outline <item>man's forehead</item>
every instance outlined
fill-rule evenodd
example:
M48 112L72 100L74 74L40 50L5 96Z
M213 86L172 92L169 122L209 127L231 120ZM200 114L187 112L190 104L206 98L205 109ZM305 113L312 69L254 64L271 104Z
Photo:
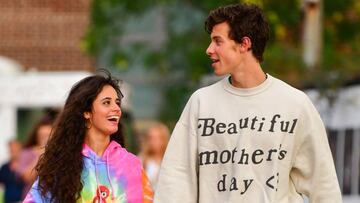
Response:
M220 36L225 37L223 36L228 35L230 29L229 28L228 24L225 22L217 24L213 27L211 34L211 36L212 38L216 36Z

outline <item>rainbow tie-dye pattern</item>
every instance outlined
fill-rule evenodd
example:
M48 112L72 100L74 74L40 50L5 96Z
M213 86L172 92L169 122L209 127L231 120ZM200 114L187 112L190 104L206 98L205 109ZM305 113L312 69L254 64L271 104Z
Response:
M152 202L152 191L148 180L142 168L141 161L134 155L128 152L113 140L105 151L102 157L97 156L87 145L84 145L82 152L84 156L84 167L82 175L83 188L81 192L81 197L77 202L88 203L133 203ZM30 203L50 202L50 197L41 197L39 190L37 188L37 180L23 202Z

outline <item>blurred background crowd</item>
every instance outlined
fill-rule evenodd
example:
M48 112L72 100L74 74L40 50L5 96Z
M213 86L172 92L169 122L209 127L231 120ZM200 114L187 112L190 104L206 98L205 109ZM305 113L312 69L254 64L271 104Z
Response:
M339 180L345 203L360 202L360 25L360 0L329 1L319 0L224 0L220 1L200 0L158 0L154 1L140 0L0 0L0 165L0 183L2 190L3 202L18 202L36 176L34 166L43 151L53 123L57 116L72 85L77 81L93 73L100 68L105 68L123 81L121 87L125 96L122 106L123 113L122 120L126 137L126 148L141 158L152 185L156 189L156 180L159 167L172 130L190 94L196 89L221 79L212 75L211 62L204 52L210 40L204 29L204 21L209 11L221 5L240 2L249 2L259 4L264 10L270 23L271 37L264 57L263 70L306 92L314 103L326 125Z

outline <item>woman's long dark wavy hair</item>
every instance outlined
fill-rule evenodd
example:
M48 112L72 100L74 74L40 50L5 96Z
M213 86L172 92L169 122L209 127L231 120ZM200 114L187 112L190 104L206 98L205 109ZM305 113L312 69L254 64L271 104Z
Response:
M69 94L62 111L56 121L50 138L46 146L44 154L41 157L36 167L39 178L39 186L42 196L47 196L51 193L51 202L74 203L80 198L80 194L83 187L81 179L81 175L83 168L83 161L82 150L86 132L86 121L84 117L84 112L91 112L93 102L104 86L109 85L113 87L116 91L120 100L123 96L118 85L119 81L113 78L108 71L103 70L107 75L99 74L87 77L83 79L73 86ZM119 130L110 136L110 139L115 141L124 147L124 137L122 133L122 126L119 121Z

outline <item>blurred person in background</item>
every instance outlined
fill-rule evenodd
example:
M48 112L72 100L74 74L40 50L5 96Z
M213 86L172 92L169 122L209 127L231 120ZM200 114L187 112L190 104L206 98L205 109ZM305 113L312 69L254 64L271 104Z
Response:
M22 196L24 188L25 185L23 181L15 171L17 167L18 163L18 159L22 149L22 146L20 142L16 140L11 140L8 144L9 149L10 161L1 166L0 171L0 184L4 184L4 202L7 203L12 203L19 202L21 201L23 196Z
M149 179L152 187L154 189L156 188L156 184L160 167L168 142L170 134L168 127L164 123L156 122L149 127L146 131L143 138L142 147L141 151L139 154L139 156L142 160L144 168Z
M26 195L37 176L37 171L36 173L35 167L38 161L40 156L44 153L45 146L50 136L52 128L53 120L49 115L44 115L33 127L25 144L24 143L24 148L19 157L19 161L16 170L25 183L26 185L24 189L23 195Z
M52 135L46 147L45 152L37 164L38 178L25 198L24 203L59 202L69 203L84 202L104 203L109 202L152 202L152 192L150 184L143 169L140 159L125 150L124 145L124 136L121 129L121 101L123 96L118 85L119 81L113 78L105 69L106 76L99 74L90 76L81 80L73 86L66 100L65 105L54 126Z

